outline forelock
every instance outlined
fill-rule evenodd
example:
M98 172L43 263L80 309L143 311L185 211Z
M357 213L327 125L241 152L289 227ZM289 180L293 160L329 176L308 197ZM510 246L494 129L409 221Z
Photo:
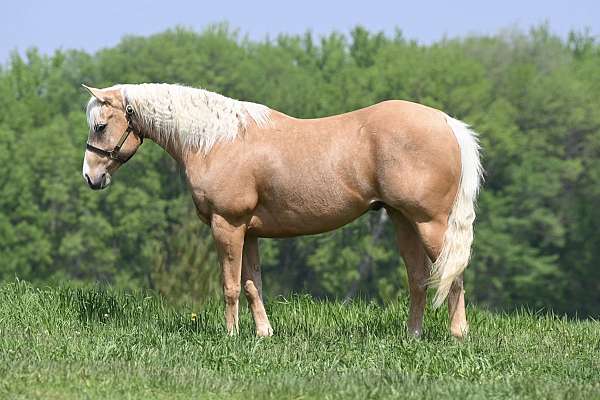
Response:
M90 128L96 125L100 121L101 115L101 110L102 104L99 100L94 97L91 97L87 104L86 111L87 121Z

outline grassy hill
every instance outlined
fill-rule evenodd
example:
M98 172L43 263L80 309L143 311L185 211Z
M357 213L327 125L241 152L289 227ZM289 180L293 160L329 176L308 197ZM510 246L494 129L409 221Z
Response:
M405 335L406 301L387 306L365 303L318 302L306 297L270 301L267 307L277 336L267 339L254 338L250 314L241 307L241 334L236 337L227 337L224 332L221 303L216 301L201 308L173 308L157 296L141 293L132 294L102 289L45 288L37 290L24 282L0 285L0 398L244 398L415 398L463 397L478 398L600 398L600 322L576 321L524 312L507 315L495 314L475 308L470 308L471 336L461 343L447 335L445 310L427 311L424 338L416 340Z

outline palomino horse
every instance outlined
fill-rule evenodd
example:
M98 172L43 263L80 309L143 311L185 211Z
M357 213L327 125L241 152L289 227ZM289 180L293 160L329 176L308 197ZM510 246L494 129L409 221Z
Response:
M103 189L110 184L114 172L136 152L144 138L151 139L166 150L184 169L199 218L211 226L222 270L227 332L231 334L238 332L238 299L242 287L247 297L259 336L270 336L273 332L263 305L258 242L259 237L284 237L320 233L338 228L354 220L372 207L384 206L395 227L399 249L408 269L410 295L409 332L417 336L421 335L427 283L438 286L433 305L438 306L448 297L451 334L461 337L467 332L462 273L468 263L473 236L474 206L482 172L476 135L464 124L435 109L405 101L387 101L349 113L318 119L296 119L262 105L235 100L205 90L165 84L117 85L106 89L87 88L92 96L87 106L87 115L90 131L82 174L92 189Z

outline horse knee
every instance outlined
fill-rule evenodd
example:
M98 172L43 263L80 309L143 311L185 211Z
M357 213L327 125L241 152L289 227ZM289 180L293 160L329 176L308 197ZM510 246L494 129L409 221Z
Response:
M239 284L236 284L232 285L225 285L224 288L224 293L225 301L226 303L231 305L236 303L239 299L240 291L241 289Z

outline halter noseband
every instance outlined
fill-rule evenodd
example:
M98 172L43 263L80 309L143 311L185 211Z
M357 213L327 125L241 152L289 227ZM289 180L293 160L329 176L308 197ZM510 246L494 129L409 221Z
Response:
M123 133L115 147L110 151L98 148L92 145L88 142L86 142L86 149L99 155L116 161L122 164L126 163L133 155L134 153L131 154L127 157L123 157L119 154L122 146L128 137L130 133L134 131L131 120L131 116L132 116L134 112L133 107L128 103L125 108L125 115L128 123L127 128ZM143 134L137 133L140 139L140 146L143 142Z

